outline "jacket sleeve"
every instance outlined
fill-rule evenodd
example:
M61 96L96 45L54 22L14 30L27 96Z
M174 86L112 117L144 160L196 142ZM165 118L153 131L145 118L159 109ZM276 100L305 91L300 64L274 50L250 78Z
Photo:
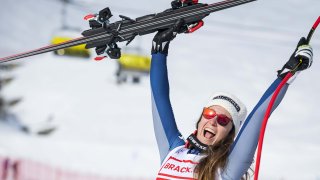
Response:
M152 57L150 73L151 93L152 99L152 109L154 129L155 134L160 154L161 163L165 158L170 151L176 147L184 144L184 141L177 127L172 109L170 101L169 92L169 86L167 70L167 59L166 55L159 53L155 54L152 54Z
M222 180L239 180L246 173L253 161L254 155L257 147L260 130L264 116L270 101L274 92L282 80L278 78L271 85L266 91L261 98L257 104L251 112L245 121L236 137L234 142L231 148L226 169L222 174ZM288 88L288 84L285 84L278 96L272 109L273 112L280 103L284 96Z

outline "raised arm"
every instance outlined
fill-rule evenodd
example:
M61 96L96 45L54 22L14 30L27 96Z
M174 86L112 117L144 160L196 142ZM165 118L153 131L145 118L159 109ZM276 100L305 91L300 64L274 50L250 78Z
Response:
M151 90L152 100L152 109L154 128L160 154L161 163L162 162L171 149L184 144L184 141L177 127L171 105L170 101L169 92L169 86L167 68L167 57L169 45L170 41L176 36L176 32L181 26L178 21L175 26L171 28L157 33L153 40L152 51L152 57L150 75Z
M289 60L279 72L278 77L269 87L265 92L257 104L246 119L239 132L232 147L229 157L227 166L225 170L222 175L223 179L240 179L243 175L249 168L253 161L254 154L257 146L260 130L265 113L272 96L274 92L282 80L282 79L288 71L297 70L299 71L294 75L296 75L301 71L310 67L312 63L312 49L306 42L305 38L302 38L299 42L297 47L293 54ZM272 109L273 112L282 100L288 88L289 84L293 81L295 77L292 77L285 85L280 92ZM299 62L303 62L300 65Z

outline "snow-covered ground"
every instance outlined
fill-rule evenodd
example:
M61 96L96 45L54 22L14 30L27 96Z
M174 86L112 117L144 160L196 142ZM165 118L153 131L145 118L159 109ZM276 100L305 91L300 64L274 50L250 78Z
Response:
M152 124L149 82L148 78L144 78L141 84L125 84L118 86L115 82L116 61L108 59L98 62L73 58L56 57L50 53L17 61L22 65L14 71L10 72L16 79L1 91L2 95L8 98L22 97L23 101L11 110L25 123L35 123L52 117L58 127L57 131L46 137L26 135L0 122L0 153L6 155L24 157L69 169L109 176L154 177L159 167L159 159ZM319 15L320 0L259 0L249 4L215 13L205 19L205 26L191 35L179 35L172 43L169 52L169 70L172 104L180 131L186 136L194 130L195 122L208 98L214 91L227 91L237 95L247 106L250 111L264 91L276 76L276 72L288 59L300 37L306 35L315 20ZM317 81L320 77L320 33L316 32L311 42L314 49L314 63L311 69L300 74L287 93L286 98L270 118L266 133L260 175L261 179L320 179L320 126L317 102L320 100L320 85ZM42 46L48 44L51 37L60 27L60 18L61 2L52 0L1 0L0 13L0 57ZM136 17L166 9L171 1L126 0L112 1L92 1L75 0L84 6L69 5L66 21L71 26L86 29L88 24L80 19L87 13L109 6L114 15L113 20L118 20L117 15L121 14ZM152 35L140 37L141 48L149 55ZM209 3L216 1L205 1Z

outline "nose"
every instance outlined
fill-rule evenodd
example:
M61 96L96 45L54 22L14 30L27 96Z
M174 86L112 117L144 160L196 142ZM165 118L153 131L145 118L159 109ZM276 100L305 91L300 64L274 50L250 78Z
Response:
M213 126L217 126L217 115L216 117L209 119L208 118L209 123Z

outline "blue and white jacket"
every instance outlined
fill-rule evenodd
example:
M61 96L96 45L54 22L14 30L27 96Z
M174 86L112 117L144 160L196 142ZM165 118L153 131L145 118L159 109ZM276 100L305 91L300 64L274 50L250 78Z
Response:
M167 56L160 53L152 54L151 70L150 74L152 102L152 109L155 133L160 154L161 163L161 167L157 176L157 180L174 179L194 179L193 171L195 166L203 156L197 152L193 152L186 148L185 147L185 142L177 127L170 101L169 94L169 86L167 70ZM255 151L257 146L260 129L264 116L265 112L273 94L277 87L280 83L281 79L277 78L270 86L263 95L257 104L245 120L231 147L231 151L228 157L228 162L225 170L216 174L216 179L231 180L239 180L248 170L253 160ZM283 98L288 87L287 83L280 92L273 108L273 110L278 106Z

